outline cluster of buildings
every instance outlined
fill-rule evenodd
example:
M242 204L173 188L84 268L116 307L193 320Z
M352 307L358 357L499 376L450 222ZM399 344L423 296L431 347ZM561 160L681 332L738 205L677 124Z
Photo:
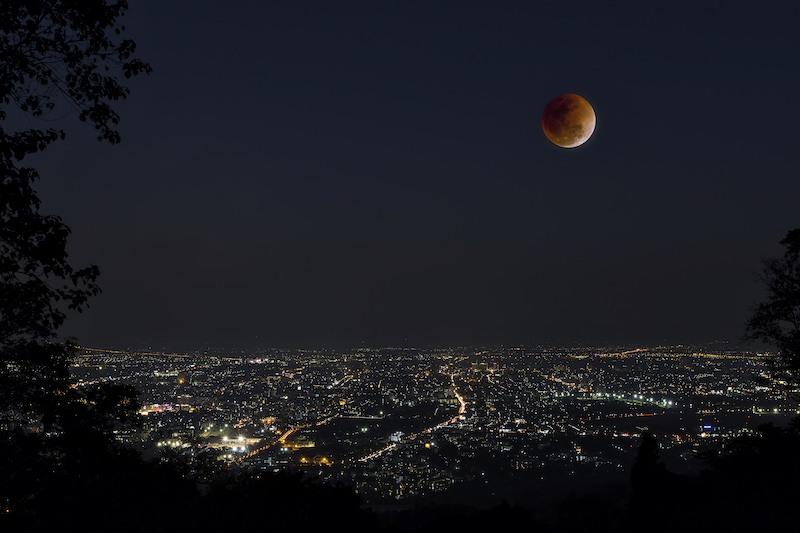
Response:
M510 347L438 349L388 348L345 351L321 350L266 350L254 352L169 354L158 352L126 352L85 349L72 367L77 382L120 381L139 389L144 423L138 432L119 436L155 456L180 455L221 461L232 468L301 469L322 479L351 485L368 501L392 501L443 493L471 483L490 483L494 477L546 480L566 476L618 477L627 475L644 430L659 438L662 457L674 471L698 469L697 453L733 436L755 431L762 422L785 423L797 414L797 406L786 398L786 391L770 378L767 354L673 346L649 348L580 348Z

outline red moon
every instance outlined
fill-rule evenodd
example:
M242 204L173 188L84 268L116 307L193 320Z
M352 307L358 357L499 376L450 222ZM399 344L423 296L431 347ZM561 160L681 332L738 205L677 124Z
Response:
M552 99L545 108L542 117L542 129L549 140L558 146L565 148L571 148L579 146L587 141L594 131L596 123L596 118L594 110L587 100L576 94L563 94Z

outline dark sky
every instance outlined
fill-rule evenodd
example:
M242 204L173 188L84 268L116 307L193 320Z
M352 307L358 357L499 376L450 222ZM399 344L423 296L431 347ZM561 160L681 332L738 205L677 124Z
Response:
M785 232L800 225L798 158L800 111L800 9L790 2L586 2L480 1L250 2L130 0L125 35L138 43L138 56L152 64L153 75L132 81L130 98L120 105L122 144L112 146L94 141L94 132L70 116L62 121L69 138L36 158L44 211L60 214L73 230L70 249L75 265L99 264L103 291L85 314L70 319L61 331L88 346L124 348L274 347L576 343L689 343L739 339L750 307L762 295L752 276L762 257L779 254ZM593 103L598 128L587 144L563 150L548 142L540 128L541 112L550 99L562 93L577 93Z

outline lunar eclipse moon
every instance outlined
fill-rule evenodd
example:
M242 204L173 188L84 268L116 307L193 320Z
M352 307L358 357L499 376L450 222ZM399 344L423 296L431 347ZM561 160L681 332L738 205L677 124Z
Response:
M595 129L596 121L595 112L587 100L577 94L563 94L554 98L546 105L542 117L542 128L548 139L559 147L572 148L582 145L589 139Z

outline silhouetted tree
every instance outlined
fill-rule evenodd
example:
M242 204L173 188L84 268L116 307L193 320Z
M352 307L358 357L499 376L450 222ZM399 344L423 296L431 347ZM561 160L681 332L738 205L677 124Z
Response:
M795 229L788 232L786 237L780 242L785 248L783 257L768 258L763 260L762 270L757 276L767 291L767 300L755 306L753 312L745 327L745 338L750 341L759 340L775 347L780 351L778 358L774 363L776 373L792 385L797 385L800 380L800 324L800 229Z
M0 392L0 504L7 515L35 505L42 489L72 467L85 478L92 472L89 464L99 451L114 448L111 430L130 422L137 405L133 388L113 385L75 388L70 378L69 364L78 349L72 340L58 341L57 332L69 310L81 311L98 291L98 267L74 268L68 261L65 244L70 231L59 217L40 213L40 201L32 185L39 175L33 168L20 166L25 157L45 149L51 143L66 136L64 131L51 128L9 132L4 126L11 106L35 119L76 109L80 120L95 126L99 139L115 143L121 138L114 128L120 119L109 103L127 97L129 90L115 78L120 71L126 78L151 71L149 65L131 57L136 45L119 37L124 27L117 23L128 7L126 1L84 0L3 0L0 4Z
M694 506L697 502L692 498L691 481L688 477L681 476L667 470L664 463L659 460L658 441L651 433L644 432L637 456L631 470L631 492L626 511L622 519L623 529L632 530L667 531L682 530L690 526L694 515Z
M637 456L631 470L631 483L635 493L645 492L651 489L655 480L664 475L666 471L665 466L659 459L658 442L656 438L648 432L643 432L641 441Z
M786 427L777 427L770 423L760 426L757 433L741 436L722 443L718 448L701 454L708 466L697 480L697 494L703 495L704 516L711 517L719 530L730 531L792 529L796 524L795 504L800 496L800 456L796 453L800 446L800 424L796 418Z

